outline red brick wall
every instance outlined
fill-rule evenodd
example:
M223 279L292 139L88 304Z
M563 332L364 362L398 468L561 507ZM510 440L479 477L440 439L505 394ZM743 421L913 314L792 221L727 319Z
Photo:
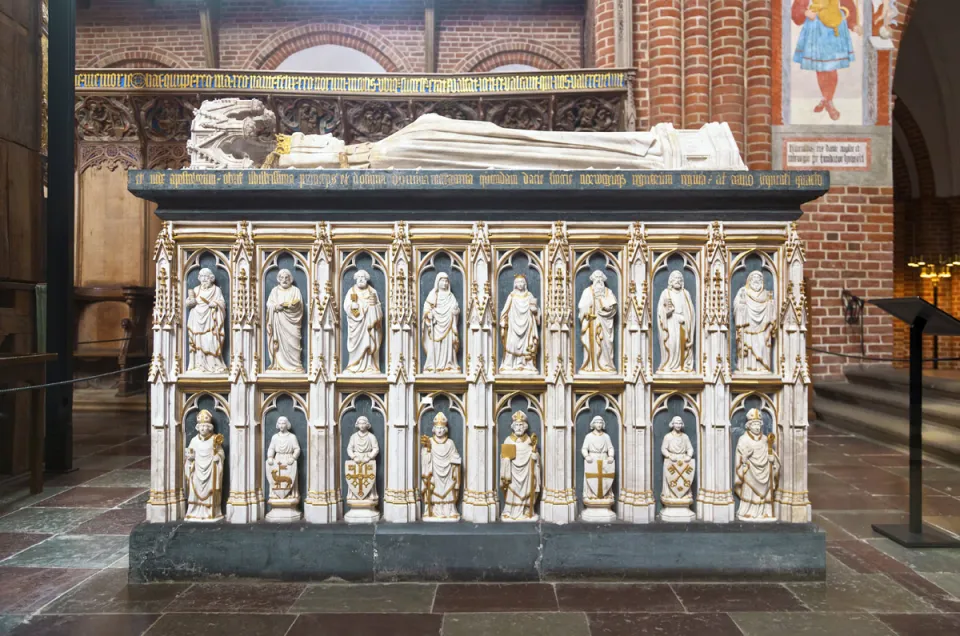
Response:
M279 5L267 0L224 0L220 30L220 55L222 68L274 68L291 53L322 44L337 44L361 50L380 62L388 71L417 72L425 70L423 3L419 0L286 0ZM578 0L548 4L537 10L535 3L516 3L509 0L490 0L473 4L443 0L437 1L437 59L439 72L486 70L502 64L528 64L542 69L579 68L582 64L584 5ZM139 0L95 0L90 9L78 11L77 58L78 67L131 66L162 66L199 68L205 66L199 16L194 6L175 9L168 2L151 6Z

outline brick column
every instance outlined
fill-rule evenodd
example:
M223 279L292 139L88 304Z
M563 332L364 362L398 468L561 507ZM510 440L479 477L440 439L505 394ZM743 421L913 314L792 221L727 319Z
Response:
M711 58L711 121L728 122L743 156L744 150L744 21L743 0L711 0L711 34L710 38Z
M683 11L682 15L683 43L683 128L699 128L710 120L710 57L709 0L688 0L682 5Z
M649 6L649 45L651 100L650 125L661 123L672 123L677 126L682 125L683 73L681 66L681 0L651 0Z
M770 0L746 0L746 40L745 44L746 102L745 161L752 170L769 170L772 166L771 158L772 138L772 49L772 12Z

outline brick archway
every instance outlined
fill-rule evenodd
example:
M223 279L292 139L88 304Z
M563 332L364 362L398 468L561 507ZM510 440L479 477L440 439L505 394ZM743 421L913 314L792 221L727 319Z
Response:
M305 24L281 30L266 39L256 47L244 62L243 68L274 70L289 56L300 51L322 45L338 45L357 50L371 57L388 72L412 72L409 62L403 54L380 35L351 25L324 23L326 24Z
M495 40L471 52L456 65L454 72L458 73L469 72L487 72L495 68L510 64L522 64L532 66L542 70L576 69L580 64L565 53L549 45L525 41L507 40Z
M102 53L91 60L85 66L92 68L181 68L188 69L192 66L178 55L160 47L150 46L130 45Z

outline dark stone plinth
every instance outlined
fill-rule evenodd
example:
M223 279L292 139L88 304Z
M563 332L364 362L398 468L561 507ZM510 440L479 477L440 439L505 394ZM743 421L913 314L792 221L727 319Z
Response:
M351 581L530 581L574 578L600 580L765 580L778 581L823 580L825 576L825 534L812 524L588 524L578 523L562 526L547 524L380 524L376 526L285 524L140 524L130 536L130 582L212 580L225 577L304 581L346 580Z

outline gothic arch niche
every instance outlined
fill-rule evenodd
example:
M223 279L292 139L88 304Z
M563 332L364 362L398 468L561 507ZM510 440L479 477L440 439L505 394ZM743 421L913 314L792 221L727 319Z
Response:
M652 459L652 488L656 502L656 510L658 515L662 512L663 470L664 461L662 447L664 438L670 430L670 423L674 417L680 417L684 424L684 432L689 438L694 450L695 474L690 491L694 503L696 501L703 469L702 462L700 421L701 417L699 395L674 391L672 392L656 394L652 415L653 438ZM690 509L695 508L695 504L691 503Z
M222 473L220 498L221 514L225 514L231 481L230 451L231 439L231 432L228 396L223 393L205 392L185 393L183 397L184 401L180 421L183 428L181 449L185 449L197 434L196 426L197 418L201 411L206 410L212 415L212 421L214 429L213 434L222 436L221 447L224 453L224 458L221 464ZM184 450L180 454L180 469L184 470ZM184 493L186 493L186 484L184 484Z
M340 500L345 500L349 491L344 463L349 457L347 453L350 437L356 432L355 423L360 416L366 417L371 426L370 433L375 437L379 447L379 452L374 462L376 466L377 509L382 512L387 466L386 427L387 412L385 403L386 395L382 393L371 393L359 391L350 394L340 393L338 397L340 405L337 416L339 439L336 471L339 477ZM345 512L349 512L349 507L345 507Z
M225 366L222 374L226 374L231 356L230 342L231 326L231 280L229 260L226 253L218 250L201 248L195 250L189 249L184 251L184 296L181 300L183 333L182 338L184 349L181 356L182 372L190 373L190 333L188 329L191 309L186 307L186 300L190 293L200 284L199 275L203 269L209 269L214 275L214 284L221 290L225 303L222 326L223 338L220 353L220 357Z
M433 420L441 412L447 419L448 436L453 442L461 458L460 474L458 488L456 493L457 511L462 514L462 494L467 467L466 463L467 457L466 452L464 423L466 419L466 410L463 399L463 394L456 394L443 391L418 394L416 421L418 421L418 436L420 440L415 453L415 464L419 482L419 488L421 492L425 486L422 475L421 459L422 441L424 437L428 438L433 436Z
M466 298L466 269L462 251L454 251L443 249L433 249L417 255L420 259L417 274L418 291L417 295L420 324L416 339L420 373L460 373L463 368L465 341L464 322L466 318L465 306ZM428 309L427 303L436 284L437 278L442 274L448 278L449 288L459 307L459 314L453 319L446 332L439 336L426 326L425 317ZM453 360L456 364L456 370L448 369L427 368L428 355L426 348L443 346L450 331L454 331L456 344ZM433 356L440 359L443 355Z
M280 417L286 417L290 423L291 430L300 446L300 454L297 462L297 484L300 501L296 509L302 513L303 509L303 501L307 491L308 428L306 399L304 395L287 391L278 391L264 396L261 419L262 424L261 457L261 465L263 471L261 479L266 509L269 513L272 507L269 498L271 487L271 477L266 463L269 446L274 434L277 433L276 424Z
M387 72L381 63L369 55L360 50L337 44L322 44L298 51L290 55L277 65L276 70L281 71L293 71L323 73L382 73Z

